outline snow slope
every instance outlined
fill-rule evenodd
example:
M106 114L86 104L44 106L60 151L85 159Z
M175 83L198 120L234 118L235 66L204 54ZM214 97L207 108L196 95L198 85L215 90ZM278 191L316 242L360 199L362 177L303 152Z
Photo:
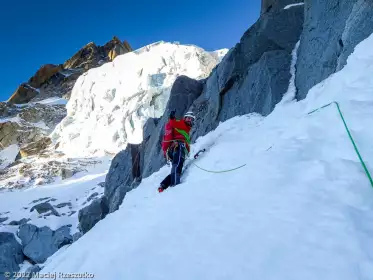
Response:
M119 210L102 220L89 232L65 250L58 252L50 258L42 273L92 273L95 279L176 279L180 280L201 279L247 279L256 280L283 279L290 280L373 279L373 224L373 190L359 162L336 109L331 106L310 115L306 114L316 108L335 100L339 102L344 115L369 170L373 171L373 134L370 128L373 121L373 47L373 35L358 46L345 68L313 88L306 99L300 102L281 102L267 118L255 115L236 117L222 124L214 131L199 139L193 147L194 151L206 146L208 150L196 163L201 167L217 171L245 164L243 168L227 173L208 173L192 164L184 176L182 184L161 194L156 193L157 185L169 171L166 167L144 180L140 186L127 195Z
M191 45L186 46L172 43L158 42L135 51L119 56L112 62L91 70L81 76L74 86L70 100L67 106L67 116L55 130L52 136L55 142L60 142L59 149L66 154L77 156L96 154L105 151L114 154L125 147L127 143L140 143L142 139L142 128L148 117L160 117L163 113L169 97L171 87L177 76L186 75L192 78L199 79L207 77L227 50L210 53Z
M40 104L53 106L54 105L66 105L68 101L66 99L57 97L51 97L39 101L31 102L23 104L16 104L14 105L20 108L28 107L32 107L36 105L34 104Z
M4 169L12 163L13 163L19 152L19 146L15 144L14 144L12 145L11 145L2 150L0 150L0 170ZM1 124L1 119L0 122Z

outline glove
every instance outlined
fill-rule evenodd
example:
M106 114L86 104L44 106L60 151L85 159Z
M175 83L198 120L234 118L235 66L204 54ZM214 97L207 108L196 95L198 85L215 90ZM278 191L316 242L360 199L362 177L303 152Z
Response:
M175 119L176 110L175 109L171 111L169 117L169 119L173 120L174 119Z

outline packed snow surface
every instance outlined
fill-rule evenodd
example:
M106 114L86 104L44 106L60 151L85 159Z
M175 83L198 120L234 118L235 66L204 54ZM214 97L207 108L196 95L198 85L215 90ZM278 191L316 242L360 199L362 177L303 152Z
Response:
M32 107L36 105L34 104L40 104L52 106L57 105L65 105L69 102L66 99L57 97L51 97L39 101L31 102L24 104L16 104L14 105L20 108L25 107Z
M243 168L227 173L216 173L206 172L192 164L185 173L181 184L160 194L155 191L159 183L170 171L166 167L145 179L139 187L127 194L119 210L109 215L84 236L65 250L58 252L48 260L42 273L93 273L96 279L165 279L169 280L212 279L237 279L267 280L271 279L302 280L330 280L373 279L373 190L351 144L337 110L333 105L309 115L309 111L334 101L338 101L347 123L369 170L373 171L373 132L370 128L373 121L373 35L358 46L344 69L313 88L306 99L300 102L281 102L267 118L253 114L233 118L223 123L214 131L199 139L193 147L194 153L203 147L208 149L194 164L213 171L221 171L245 164Z
M304 5L304 2L302 2L300 3L292 4L288 5L283 9L286 9L284 10L289 9L293 7L300 6Z
M192 45L187 46L162 42L158 42L135 51L119 56L112 62L90 70L86 73L79 77L73 89L70 100L67 105L67 116L56 128L52 136L55 143L60 142L59 149L65 153L76 156L97 154L101 152L115 153L124 148L129 143L142 143L142 128L148 118L162 116L169 97L170 91L173 83L178 76L183 75L197 79L206 78L228 50L223 50L211 53Z
M46 105L51 105L49 106L56 105L66 105L68 101L69 100L67 100L63 98L56 97L52 97L50 98L45 99L38 101L30 103L33 104L37 104L35 103Z
M0 170L5 168L12 163L13 163L19 152L19 146L15 144L13 144L0 151Z

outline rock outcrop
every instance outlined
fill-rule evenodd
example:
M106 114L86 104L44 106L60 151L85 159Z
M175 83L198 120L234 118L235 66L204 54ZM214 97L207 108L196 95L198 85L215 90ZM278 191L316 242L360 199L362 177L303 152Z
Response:
M107 55L110 61L113 61L116 56L132 51L132 49L126 40L122 43L117 37L114 37L112 40L105 44L103 48L104 48L105 52Z
M4 276L5 271L10 273L15 272L19 270L19 265L23 262L24 258L22 251L22 247L17 241L13 233L4 232L0 232L0 280L7 280Z
M288 5L302 3L301 1L297 0L262 0L261 3L261 14L264 14L270 12L277 12L279 11Z
M63 65L64 69L77 68L82 68L86 70L96 67L108 61L113 60L116 56L132 51L132 50L128 43L124 44L116 37L113 37L113 39L101 47L92 42L89 43L76 53L73 57L66 61Z
M17 122L11 121L7 121L9 122L0 123L0 147L5 148L13 144L23 145L30 142L40 140L45 135L36 127L23 125Z
M340 69L345 65L348 57L352 52L357 44L368 37L373 31L373 2L369 0L353 0L349 1L331 0L327 1L321 0L305 0L305 17L304 30L301 37L296 68L296 76L297 100L304 99L307 95L309 89Z
M32 142L23 146L20 150L20 154L22 158L26 157L39 154L44 150L52 143L50 138L49 137L45 137L35 142Z
M27 84L21 84L8 100L7 102L13 104L21 104L26 103L33 99L38 94L38 90L34 88Z
M107 204L104 198L100 198L95 200L89 205L79 211L78 215L79 223L79 230L84 234L90 230L95 224L105 217L108 212L107 205Z
M43 263L47 258L53 254L64 245L71 244L73 239L70 233L70 229L68 226L64 226L55 231L51 230L50 228L46 227L39 228L34 225L28 224L24 224L19 227L18 236L22 242L22 248L23 254L35 263Z
M36 211L40 214L49 213L56 216L60 216L59 214L49 202L43 202L33 206L30 210L30 212L34 211L34 210Z
M0 148L4 149L10 145L17 144L20 146L26 145L32 142L39 141L45 138L66 115L66 109L64 105L59 105L29 104L22 106L17 106L0 102Z
M35 88L39 88L48 80L54 75L56 74L63 69L61 65L45 64L47 65L42 66L28 82L29 85Z
M123 151L119 152L114 158L108 173L106 176L104 194L107 200L108 204L108 209L110 213L117 210L121 204L126 193L135 187L132 184L136 178L134 178L132 170L133 166L133 162L136 158L136 154L132 157L131 149L133 145L129 144L127 148Z

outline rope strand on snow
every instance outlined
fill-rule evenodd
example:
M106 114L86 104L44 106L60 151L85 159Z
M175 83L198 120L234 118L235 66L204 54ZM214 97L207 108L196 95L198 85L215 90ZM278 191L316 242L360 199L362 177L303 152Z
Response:
M244 164L238 167L226 170L217 171L207 170L203 168L192 162L193 165L202 170L206 172L213 173L224 173L233 171L241 168L247 165L245 164Z
M373 189L373 180L367 167L361 155L353 138L347 125L341 110L338 102L334 101L314 110L308 113L308 115L309 115L319 110L329 106L334 103L335 104L343 123L350 140L351 140L352 143L356 153L365 172L369 180L372 187Z

